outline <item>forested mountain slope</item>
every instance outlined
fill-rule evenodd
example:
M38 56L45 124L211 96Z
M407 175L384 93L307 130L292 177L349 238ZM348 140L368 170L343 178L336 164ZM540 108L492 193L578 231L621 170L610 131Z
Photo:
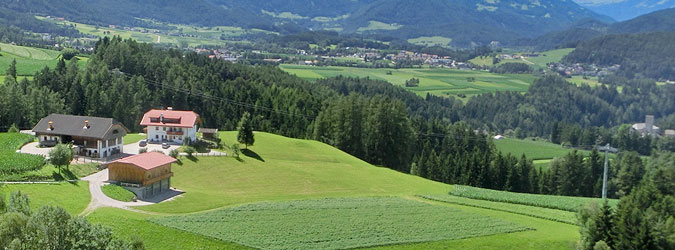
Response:
M297 31L299 29L329 29L350 33L368 33L383 34L406 39L424 36L443 36L453 39L452 45L467 46L474 44L486 44L492 41L508 43L522 37L534 37L548 32L565 28L577 21L592 18L609 22L613 20L583 8L571 1L551 0L472 1L468 0L445 1L441 0L425 0L417 1L395 0L329 1L325 0L281 1L206 0L184 1L145 1L125 0L113 2L99 0L85 1L49 0L27 0L0 3L0 7L5 7L23 13L58 16L79 22L101 25L112 24L134 26L154 26L158 25L144 19L152 19L164 22L213 26L218 25L239 26L249 28L259 28L283 32Z

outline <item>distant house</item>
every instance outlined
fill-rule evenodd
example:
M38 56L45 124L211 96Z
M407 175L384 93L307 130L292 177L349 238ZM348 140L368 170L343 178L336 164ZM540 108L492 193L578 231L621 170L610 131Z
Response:
M109 182L116 183L134 193L140 199L150 198L154 196L162 193L170 189L170 180L173 175L171 168L171 164L177 160L160 152L149 152L131 156L113 161L106 164L109 172Z
M121 123L111 118L105 118L85 116L80 116L57 114L52 114L42 118L32 130L38 139L39 145L43 147L52 147L59 143L72 143L76 154L96 158L104 158L113 155L123 153L123 137L128 133L128 129Z
M667 130L665 130L664 135L664 136L669 137L675 137L675 130L669 129Z
M506 138L504 136L500 135L496 135L492 138L495 140L500 140Z
M632 130L637 132L644 136L648 135L653 136L658 136L660 133L660 128L656 126L654 126L654 116L652 115L646 115L644 123L636 123L631 126Z
M191 142L197 140L197 125L200 121L199 115L192 111L177 111L170 107L165 110L154 109L145 113L140 123L141 126L145 126L148 142L155 143L183 144L187 139Z
M201 133L204 138L217 138L218 136L218 129L208 128L199 128L198 132Z

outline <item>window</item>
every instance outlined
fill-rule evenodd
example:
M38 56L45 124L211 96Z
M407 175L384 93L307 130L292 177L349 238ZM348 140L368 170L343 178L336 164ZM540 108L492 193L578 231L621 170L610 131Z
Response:
M158 130L159 128L160 127L155 127L155 130Z
M166 127L163 127L163 131L166 131Z
M112 131L112 134L116 134L120 132L116 129Z
M155 135L155 138L158 139L159 138L158 135Z

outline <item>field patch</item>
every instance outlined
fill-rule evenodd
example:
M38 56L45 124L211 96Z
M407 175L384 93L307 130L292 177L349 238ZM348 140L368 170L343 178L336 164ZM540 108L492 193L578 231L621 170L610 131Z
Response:
M395 23L390 24L377 21L369 21L369 25L365 27L360 27L356 30L359 32L369 31L380 30L396 30L402 27L402 25L399 25Z
M509 153L517 157L525 154L528 159L539 160L551 159L557 157L562 157L575 149L565 148L560 145L543 141L524 140L512 138L505 138L503 139L494 141L496 147L505 155Z
M378 198L345 198L250 204L208 212L180 216L160 217L152 219L156 223L198 234L257 248L270 249L340 249L393 244L457 239L529 230L527 227L486 216L478 215L447 207L433 205L401 198L380 197Z
M0 180L14 174L29 171L39 170L44 164L44 157L40 156L17 153L15 151L19 149L23 145L28 142L33 141L34 136L18 133L0 133Z
M422 198L438 201L475 207L490 209L535 217L569 224L576 225L576 213L568 211L517 204L509 203L496 202L485 200L473 199L450 195L423 195Z
M406 88L420 96L425 97L427 93L443 97L453 97L465 100L465 96L486 93L490 93L500 91L507 91L526 92L535 78L532 74L495 74L483 71L471 71L441 68L390 69L361 68L330 66L321 67L313 66L281 64L280 68L289 73L310 81L337 76L369 78L373 79L386 81L398 86L405 87L405 81L414 78L420 79L420 83L418 87Z
M0 187L0 193L4 193L8 198L11 192L20 191L28 195L31 208L35 210L44 205L61 206L70 214L78 214L86 208L90 200L90 195L88 187L88 182L84 181L80 181L72 183L44 184L11 184Z
M59 51L28 47L9 44L0 43L0 74L4 75L13 60L16 60L17 75L23 75L21 76L32 75L45 67L54 68L56 65L61 52Z
M461 197L499 202L518 204L555 209L573 212L577 212L581 208L586 205L593 202L601 203L603 199L597 198L562 196L531 194L492 190L467 186L458 185L454 185L450 194ZM619 201L615 199L608 199L609 204L615 206Z
M434 46L449 47L452 40L453 39L445 37L439 36L432 36L430 37L421 37L409 39L408 40L409 43L418 45L427 46Z

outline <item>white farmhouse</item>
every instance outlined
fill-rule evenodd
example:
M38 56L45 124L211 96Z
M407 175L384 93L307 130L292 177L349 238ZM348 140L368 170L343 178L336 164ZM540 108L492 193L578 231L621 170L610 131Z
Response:
M192 142L197 140L197 125L200 121L199 115L192 111L177 111L170 107L165 110L154 109L145 113L141 121L140 125L146 127L145 129L147 136L148 143L157 143L182 144L187 140Z

